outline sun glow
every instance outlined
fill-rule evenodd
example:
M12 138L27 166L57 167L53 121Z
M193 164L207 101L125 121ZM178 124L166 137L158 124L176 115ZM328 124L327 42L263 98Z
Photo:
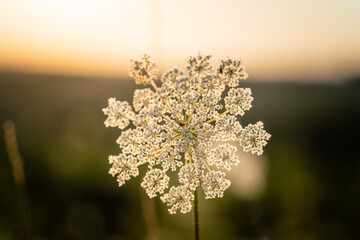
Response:
M345 73L357 73L360 62L360 32L356 31L360 18L356 10L360 7L359 1L330 1L325 4L308 0L270 2L265 0L253 1L225 0L221 3L215 1L133 0L0 0L0 69L67 73L113 75L126 75L129 68L128 58L150 53L163 69L171 67L170 62L181 66L185 57L201 52L205 54L211 52L216 60L219 56L229 56L242 59L254 78L270 79L316 77L324 78L335 77Z
M0 29L6 34L0 45L0 64L8 68L20 68L28 70L40 71L44 69L53 72L89 73L124 74L123 66L129 62L124 60L129 55L139 55L149 49L149 43L143 39L149 39L149 27L147 23L148 14L146 1L112 1L108 0L102 1L88 0L84 1L76 0L64 0L60 1L46 0L33 0L29 1L11 1L0 4L7 8L2 18L8 21L0 21Z

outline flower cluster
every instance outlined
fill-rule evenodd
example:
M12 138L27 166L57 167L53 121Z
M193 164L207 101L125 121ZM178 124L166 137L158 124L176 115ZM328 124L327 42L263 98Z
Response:
M117 156L110 156L109 161L112 166L109 171L113 176L117 175L119 186L123 185L130 178L139 174L139 166L146 164L148 169L141 184L150 198L160 195L161 200L169 206L169 211L172 215L177 212L186 213L191 211L194 198L194 193L198 188L202 188L206 199L222 197L225 190L232 184L226 177L224 170L229 171L240 162L237 153L237 147L228 142L238 142L245 152L261 155L270 135L264 130L262 121L243 127L237 119L238 115L243 116L252 106L253 97L250 88L238 88L240 82L248 76L241 61L228 58L221 61L215 70L210 63L211 56L200 55L188 58L186 69L182 70L175 67L161 76L162 87L157 86L155 82L158 71L154 63L147 54L140 60L132 60L132 69L129 75L134 78L137 84L151 85L153 89L147 88L139 89L134 92L133 103L133 109L127 101L119 101L111 97L108 102L108 107L103 109L104 114L108 116L105 122L106 127L117 127L123 130L116 141L122 152ZM169 171L178 171L178 185L169 187L170 182ZM132 122L133 128L125 129Z

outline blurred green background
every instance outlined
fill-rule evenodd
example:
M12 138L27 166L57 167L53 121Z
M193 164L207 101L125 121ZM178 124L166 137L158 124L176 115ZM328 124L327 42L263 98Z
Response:
M115 141L120 133L119 129L105 128L103 123L105 117L100 109L107 106L107 98L112 97L132 102L133 91L138 87L131 79L80 77L2 72L0 76L0 121L2 126L7 120L13 121L16 128L19 151L24 162L24 192L16 190L11 164L5 146L2 128L0 142L0 239L24 239L29 236L33 239L193 239L192 213L172 215L168 214L166 206L157 199L148 201L140 184L144 171L119 189L115 179L108 174L109 165L107 159L108 155L117 154L119 150ZM273 135L262 157L256 157L249 154L242 154L240 164L230 176L232 184L222 199L206 200L200 196L200 229L202 239L256 239L260 240L285 239L303 240L322 239L357 239L360 210L360 153L358 148L360 129L360 78L353 78L334 84L276 83L246 82L242 86L252 87L254 99L253 107L241 120L242 124L254 123L260 120L264 122L265 129Z

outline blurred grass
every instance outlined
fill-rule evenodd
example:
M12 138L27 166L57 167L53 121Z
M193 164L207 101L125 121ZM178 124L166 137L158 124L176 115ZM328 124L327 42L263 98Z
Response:
M244 85L252 88L254 99L253 108L245 114L242 123L247 124L262 120L267 130L273 135L266 149L267 173L263 193L257 199L246 199L227 190L223 199L207 200L200 197L200 229L203 239L354 239L358 234L357 230L360 196L360 155L358 149L360 126L360 80L355 79L342 84L289 84L253 83L249 80ZM0 73L0 124L10 119L15 123L19 145L19 151L23 158L26 177L25 189L37 239L144 239L147 233L142 210L139 185L143 174L118 189L115 179L108 174L107 155L117 154L119 150L115 141L121 130L104 128L101 108L106 106L109 97L132 101L133 91L138 87L130 79L109 79L61 76L31 75L16 73ZM0 239L22 239L26 236L21 224L21 215L16 198L15 186L11 172L11 165L5 150L4 138L0 138ZM165 205L156 200L156 210L159 220L161 239L192 239L192 214L170 216Z

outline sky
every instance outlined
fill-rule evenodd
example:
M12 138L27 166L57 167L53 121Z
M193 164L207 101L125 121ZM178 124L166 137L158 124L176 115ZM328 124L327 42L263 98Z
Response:
M0 0L0 69L7 71L23 71L47 73L107 76L126 76L129 69L129 58L139 58L145 53L151 54L162 72L175 65L183 68L186 57L200 53L213 56L213 63L228 56L242 60L251 78L269 81L302 80L334 81L355 75L360 75L360 1L356 0L291 0L224 0L220 1L204 0L37 0Z

